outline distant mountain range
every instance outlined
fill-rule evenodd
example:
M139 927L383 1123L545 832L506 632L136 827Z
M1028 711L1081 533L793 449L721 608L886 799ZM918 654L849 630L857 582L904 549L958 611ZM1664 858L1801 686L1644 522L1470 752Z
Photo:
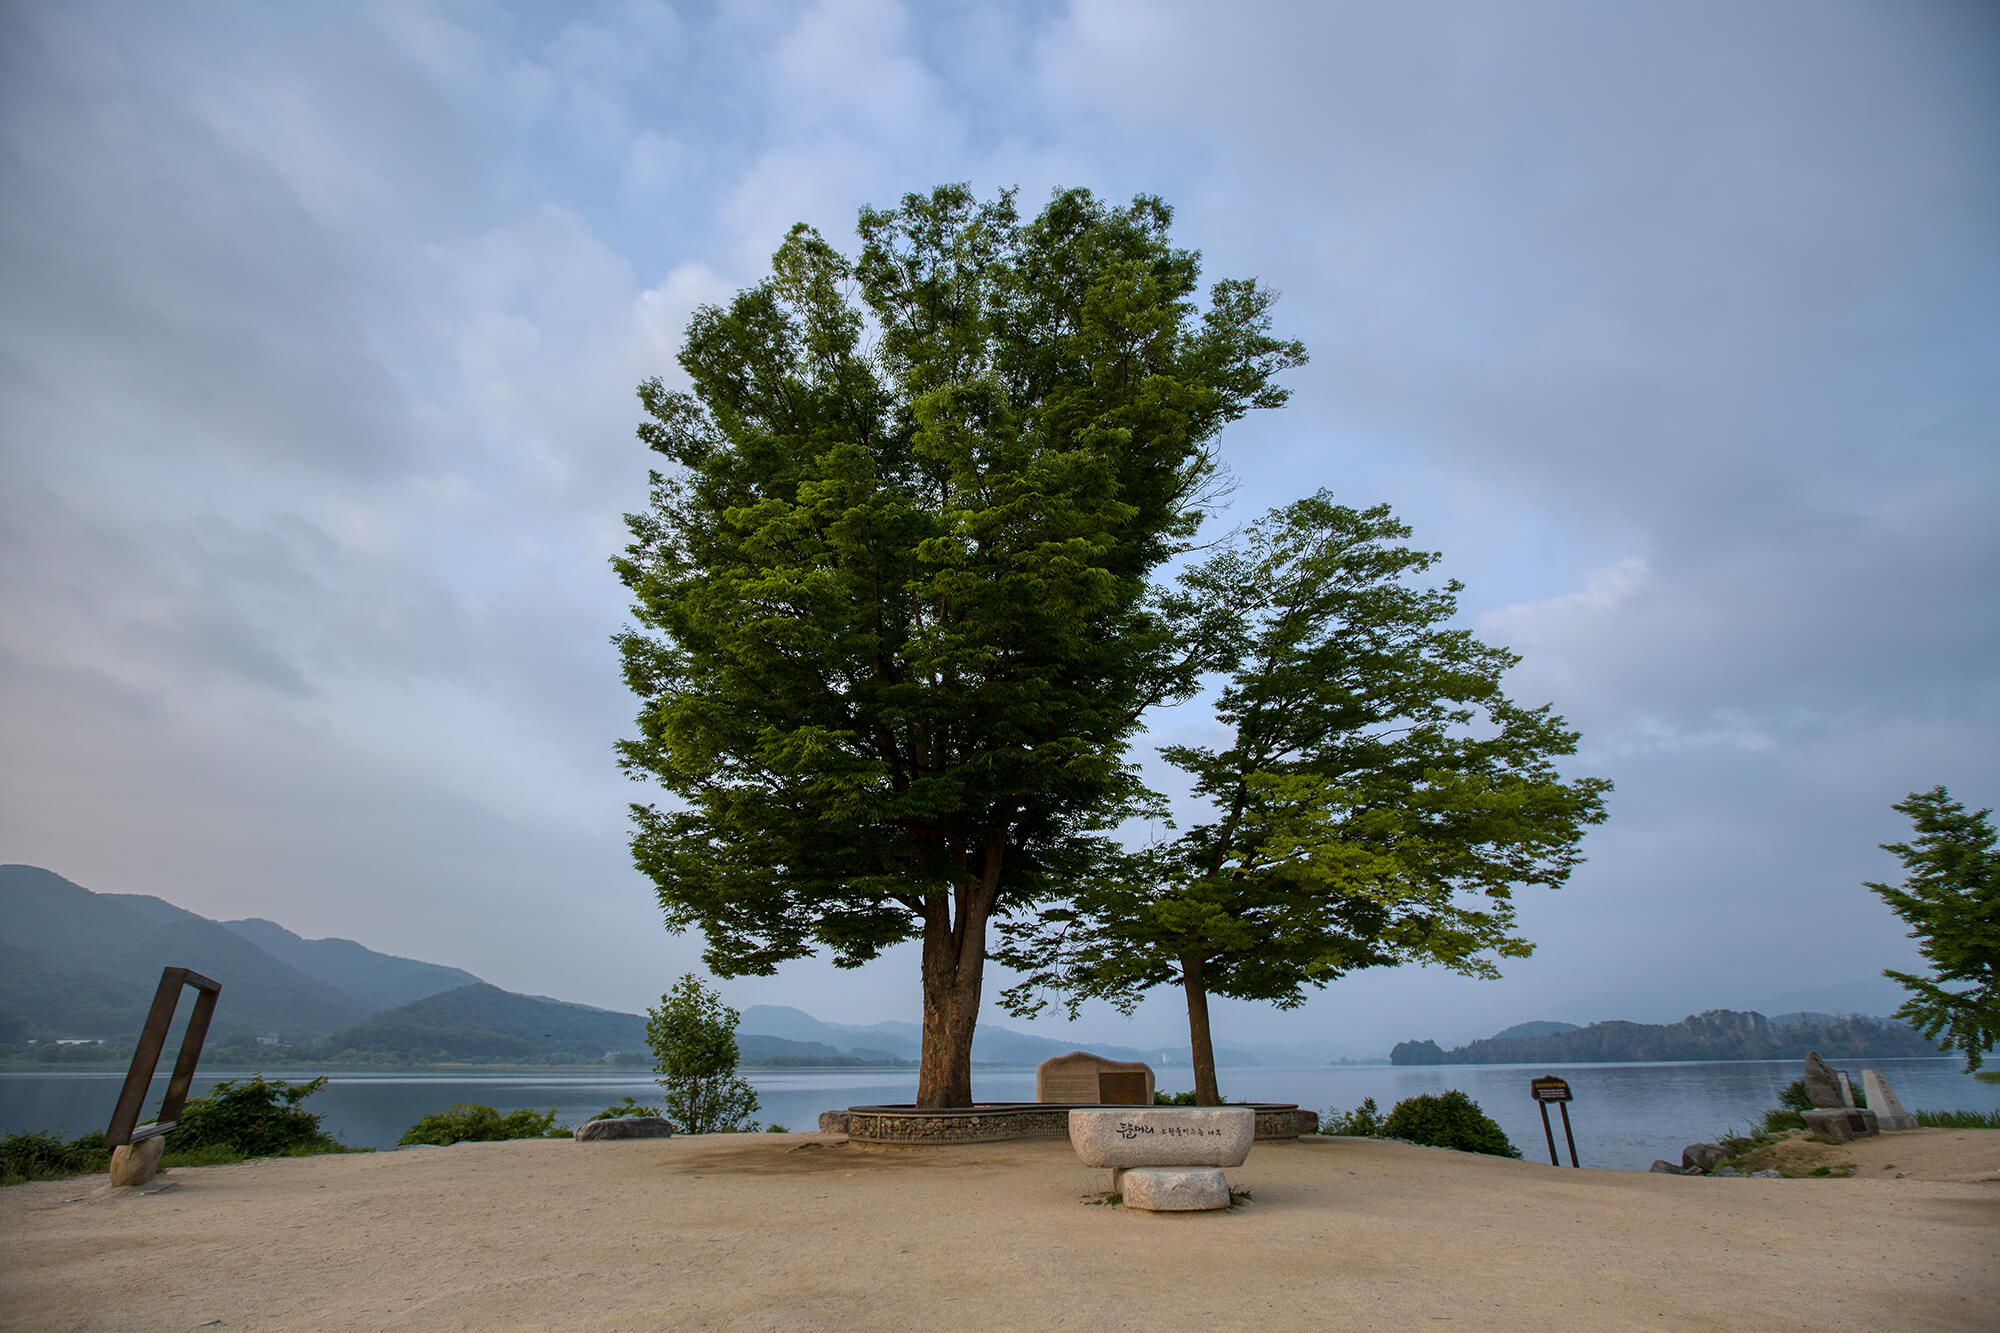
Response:
M1448 1051L1427 1040L1399 1043L1391 1052L1392 1065L1581 1063L1592 1062L1800 1059L1811 1049L1828 1058L1925 1056L1939 1054L1937 1048L1904 1024L1885 1018L1800 1012L1769 1018L1757 1012L1714 1010L1663 1026L1610 1020L1580 1028L1563 1023L1529 1023Z
M41 867L0 865L0 1047L35 1045L73 1059L106 1058L136 1041L164 963L186 966L224 983L206 1049L210 1059L347 1064L609 1063L650 1066L644 1017L501 990L460 969L384 954L345 939L307 940L266 919L215 922L151 896L93 892ZM912 1065L921 1053L921 1029L915 1023L887 1022L864 1027L829 1023L790 1006L752 1005L742 1012L737 1045L749 1067L847 1067ZM972 1058L987 1065L1028 1065L1084 1046L1106 1057L1187 1066L1187 1052L1042 1037L988 1023L977 1030ZM1217 1055L1228 1066L1260 1064L1253 1051L1222 1046ZM101 1041L103 1046L59 1051L54 1042Z

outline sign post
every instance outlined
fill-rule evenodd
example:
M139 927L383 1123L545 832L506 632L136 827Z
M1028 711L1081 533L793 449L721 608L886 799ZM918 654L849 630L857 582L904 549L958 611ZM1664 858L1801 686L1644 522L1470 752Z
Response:
M1548 1105L1552 1102L1558 1104L1565 1130L1565 1136L1573 1169L1579 1166L1567 1105L1572 1098L1572 1093L1565 1080L1554 1076L1543 1076L1531 1080L1531 1094L1540 1109L1552 1165L1560 1166L1548 1112Z

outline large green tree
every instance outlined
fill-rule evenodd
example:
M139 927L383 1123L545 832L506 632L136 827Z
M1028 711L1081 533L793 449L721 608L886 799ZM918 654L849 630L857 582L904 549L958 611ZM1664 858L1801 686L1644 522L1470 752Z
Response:
M1106 999L1129 1013L1145 990L1178 983L1187 1001L1198 1104L1219 1103L1209 1019L1210 994L1296 1006L1315 988L1355 969L1420 961L1474 976L1497 975L1489 954L1526 957L1532 946L1514 933L1513 891L1521 885L1561 886L1576 863L1583 829L1604 819L1605 779L1563 780L1552 761L1574 752L1577 737L1549 707L1523 708L1504 696L1500 677L1520 659L1449 625L1460 584L1429 588L1412 581L1439 557L1399 544L1411 532L1383 506L1357 512L1321 493L1273 512L1250 528L1241 547L1210 559L1182 576L1178 614L1205 627L1210 666L1228 675L1214 714L1230 734L1226 746L1166 746L1162 756L1187 773L1213 816L1166 843L1142 849L1035 920L1010 924L997 958L1027 975L1005 998L1016 1013L1039 1013L1050 991L1064 995L1072 1016L1084 999Z
M803 224L792 231L763 282L693 316L680 357L689 391L644 383L642 439L672 466L652 474L650 508L627 518L633 541L613 566L634 596L636 628L617 637L627 682L640 700L637 738L619 743L620 765L635 778L659 780L678 803L633 806L635 862L654 882L670 928L701 927L716 974L764 973L822 947L850 967L905 939L922 941L923 1047L917 1102L934 1107L970 1104L970 1058L991 920L1071 891L1116 852L1104 832L1149 797L1124 752L1147 707L1190 691L1194 663L1149 591L1149 575L1198 528L1217 476L1215 436L1247 410L1285 401L1272 376L1305 360L1302 347L1270 335L1271 293L1250 281L1218 281L1198 306L1199 256L1169 243L1170 209L1150 196L1111 208L1083 190L1059 191L1037 218L1021 222L1009 193L984 203L956 184L860 215L861 256L851 262Z
M1968 1070L1977 1070L2000 1034L2000 857L1989 809L1969 813L1939 785L1891 807L1913 820L1914 842L1881 845L1902 860L1907 875L1901 888L1867 882L1911 928L1910 934L1933 969L1929 977L1889 969L1883 974L1903 984L1912 994L1896 1013L1928 1038L1965 1054Z

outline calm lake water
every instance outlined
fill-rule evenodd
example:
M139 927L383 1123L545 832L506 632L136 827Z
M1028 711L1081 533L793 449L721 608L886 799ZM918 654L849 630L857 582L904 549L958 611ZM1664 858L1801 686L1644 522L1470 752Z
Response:
M1458 1089L1475 1099L1531 1160L1548 1157L1539 1112L1529 1096L1530 1078L1557 1072L1568 1081L1576 1099L1568 1105L1581 1165L1644 1171L1656 1157L1678 1162L1682 1146L1752 1126L1801 1069L1797 1061L1519 1066L1337 1067L1225 1069L1218 1074L1225 1098L1296 1103L1320 1111L1351 1109L1372 1096L1384 1113L1401 1098ZM644 1103L657 1101L658 1085L640 1074L441 1074L372 1072L335 1074L304 1106L324 1115L323 1127L349 1145L387 1148L422 1115L461 1103L485 1104L501 1111L556 1108L558 1123L575 1124L627 1094ZM53 1131L69 1138L105 1128L123 1078L118 1072L0 1072L0 1132ZM913 1101L915 1071L745 1072L760 1098L759 1120L809 1132L821 1111L854 1105ZM1963 1074L1960 1059L1874 1059L1907 1109L2000 1110L2000 1086ZM981 1101L1030 1101L1035 1093L1033 1068L979 1068L974 1073L974 1094ZM1159 1076L1159 1087L1170 1092L1192 1085L1189 1071L1169 1068ZM197 1093L224 1077L247 1077L247 1073L215 1070L196 1079ZM1862 1061L1842 1061L1859 1085ZM164 1074L155 1084L149 1115L165 1085ZM1564 1164L1560 1118L1551 1114Z

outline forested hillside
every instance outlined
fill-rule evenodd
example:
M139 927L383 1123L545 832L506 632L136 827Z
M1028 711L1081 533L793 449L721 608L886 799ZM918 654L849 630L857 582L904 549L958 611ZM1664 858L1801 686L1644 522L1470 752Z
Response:
M1811 1049L1828 1058L1935 1056L1938 1050L1907 1026L1887 1019L1859 1016L1797 1015L1805 1021L1782 1025L1756 1012L1714 1010L1663 1026L1610 1020L1574 1030L1529 1037L1494 1037L1445 1051L1428 1041L1400 1043L1391 1053L1392 1064L1503 1064L1800 1059Z

